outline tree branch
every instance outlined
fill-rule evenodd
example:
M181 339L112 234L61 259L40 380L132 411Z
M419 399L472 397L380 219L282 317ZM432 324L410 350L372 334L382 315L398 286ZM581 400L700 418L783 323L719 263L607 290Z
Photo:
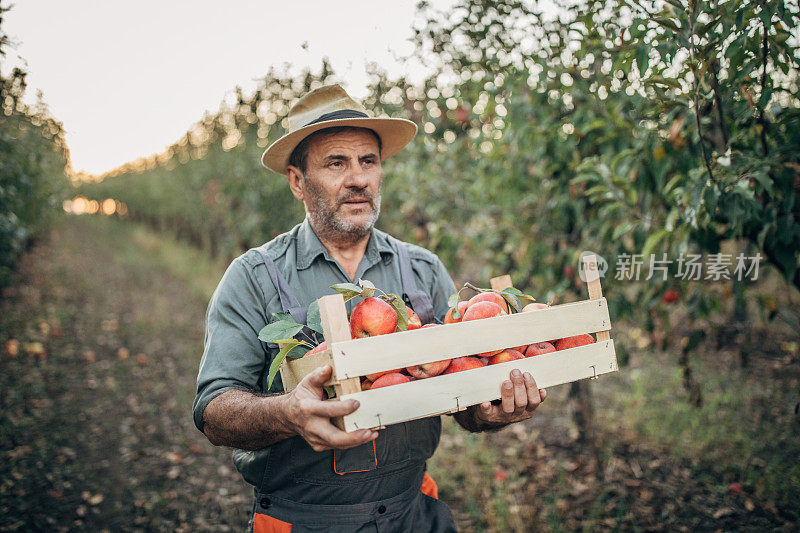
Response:
M722 100L719 91L718 71L719 67L717 60L713 59L711 65L712 85L714 96L714 101L721 134L724 145L723 151L728 147L728 135L724 119L722 104Z
M694 91L693 102L696 126L704 162L711 181L714 182L715 180L706 149L703 139L703 134L701 125L699 105L699 82L696 69L694 36L695 22L696 17L694 13L689 13L689 36L690 68L693 75L693 87Z
M768 28L766 24L763 24L762 55L762 70L760 83L761 89L759 99L763 96L765 89L767 77L768 49ZM768 125L765 116L765 106L759 106L758 111L758 122L761 126L760 139L761 145L763 152L763 156L768 156L767 133L767 127Z

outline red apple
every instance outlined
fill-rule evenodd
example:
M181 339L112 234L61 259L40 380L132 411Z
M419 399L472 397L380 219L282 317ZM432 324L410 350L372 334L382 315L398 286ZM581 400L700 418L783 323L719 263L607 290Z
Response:
M466 357L460 357L452 359L451 363L442 374L449 374L486 366L481 360L475 357L468 356Z
M411 366L406 368L406 371L414 377L418 379L424 379L442 374L449 365L452 359L446 359L446 360Z
M498 364L514 360L524 359L524 355L518 351L513 349L506 349L491 357L488 364L491 365Z
M529 357L557 351L555 347L552 343L548 342L540 342L529 345L526 349L524 353L525 357Z
M373 382L371 386L371 390L383 387L404 383L411 381L411 378L401 373L397 372L393 372L384 375L380 377Z
M485 301L495 303L503 309L507 314L509 311L508 302L501 296L498 293L491 291L480 293L472 297L468 302L468 308L476 303Z
M419 329L422 329L439 326L439 324L434 323L430 323L425 325L424 325Z
M350 320L350 328L353 339L392 333L397 329L398 317L391 305L378 298L371 297L365 299L361 302L353 309Z
M412 309L407 307L408 319L407 329L408 331L421 328L422 326L421 320L417 314Z
M479 301L469 306L463 316L462 321L463 322L480 319L489 318L506 314L500 306L494 302L484 301Z
M460 317L456 319L452 317L452 313L455 308L450 308L445 315L444 324L454 323L461 322L464 314L468 306L468 301L460 301L457 306Z
M524 306L522 310L524 312L532 311L541 309L545 309L549 306L546 304L537 302L533 302Z
M595 342L595 339L589 334L583 334L575 336L560 339L555 342L555 347L557 351L568 349L576 347L590 344Z
M400 373L403 369L395 369L389 370L381 371L366 375L366 379L375 382L378 378L388 374L395 373Z
M314 354L319 353L327 349L327 345L326 341L323 341L323 342L305 354L305 356L308 356Z
M361 389L362 391L369 390L371 389L373 382L369 380L364 380L361 384Z
M662 300L664 303L671 304L676 302L679 300L680 296L679 292L673 288L669 288L664 292Z

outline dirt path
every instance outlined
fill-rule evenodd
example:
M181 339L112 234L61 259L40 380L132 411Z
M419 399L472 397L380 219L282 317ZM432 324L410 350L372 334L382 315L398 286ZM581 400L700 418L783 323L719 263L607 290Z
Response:
M117 227L85 219L68 219L45 244L39 245L23 259L21 284L7 293L0 307L0 340L15 339L21 343L16 359L4 354L0 364L0 386L3 409L0 418L1 530L126 530L212 531L242 530L251 494L231 465L228 451L212 447L192 425L190 414L196 371L202 347L202 329L206 302L175 277L166 273L156 258Z

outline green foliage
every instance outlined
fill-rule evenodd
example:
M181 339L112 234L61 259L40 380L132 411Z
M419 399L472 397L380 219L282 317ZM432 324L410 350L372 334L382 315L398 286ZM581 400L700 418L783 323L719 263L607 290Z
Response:
M435 251L458 279L478 281L506 272L518 286L547 302L572 290L584 291L572 272L582 250L593 250L612 260L620 254L715 253L731 239L750 255L761 252L794 286L800 286L800 228L795 193L800 175L800 113L798 109L797 4L784 2L652 2L628 0L584 0L556 19L519 0L463 0L445 17L422 2L416 35L417 55L436 71L419 85L391 78L376 68L366 106L375 113L410 118L422 131L404 151L384 164L382 229ZM278 121L305 90L338 80L325 62L319 71L296 78L271 71L251 96L241 93L197 124L165 153L124 166L98 182L84 185L83 192L98 201L110 197L126 202L131 217L176 233L216 254L231 256L271 238L302 217L302 206L291 196L284 179L259 167L262 149L282 134ZM698 316L712 311L698 284L656 277L628 291L629 283L606 276L604 285L614 316L639 315L651 327L666 314L658 308L665 290L681 283L685 302Z
M10 283L14 266L19 256L30 240L46 228L60 207L66 188L65 169L68 158L61 125L51 117L41 99L32 108L22 101L26 87L26 71L16 67L7 78L0 73L0 287ZM0 27L0 58L5 58L8 40ZM3 15L9 8L0 7L0 26Z

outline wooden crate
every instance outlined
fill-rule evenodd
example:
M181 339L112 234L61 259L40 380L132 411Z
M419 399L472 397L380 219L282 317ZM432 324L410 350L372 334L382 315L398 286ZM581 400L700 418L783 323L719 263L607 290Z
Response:
M287 392L293 389L305 375L322 365L329 364L334 368L331 383L335 388L338 399L357 399L361 406L353 413L333 422L346 431L367 428L374 428L426 417L456 412L476 404L500 398L500 386L514 368L531 373L540 389L598 376L618 370L613 341L610 337L611 324L606 301L603 297L595 255L583 257L589 299L528 312L360 339L352 340L343 297L339 295L325 296L319 300L324 334L329 350L299 359L287 360L281 368L282 381ZM361 392L360 377L372 373L505 348L577 335L596 332L597 343L466 371ZM510 276L492 279L492 287L500 290L511 286Z

